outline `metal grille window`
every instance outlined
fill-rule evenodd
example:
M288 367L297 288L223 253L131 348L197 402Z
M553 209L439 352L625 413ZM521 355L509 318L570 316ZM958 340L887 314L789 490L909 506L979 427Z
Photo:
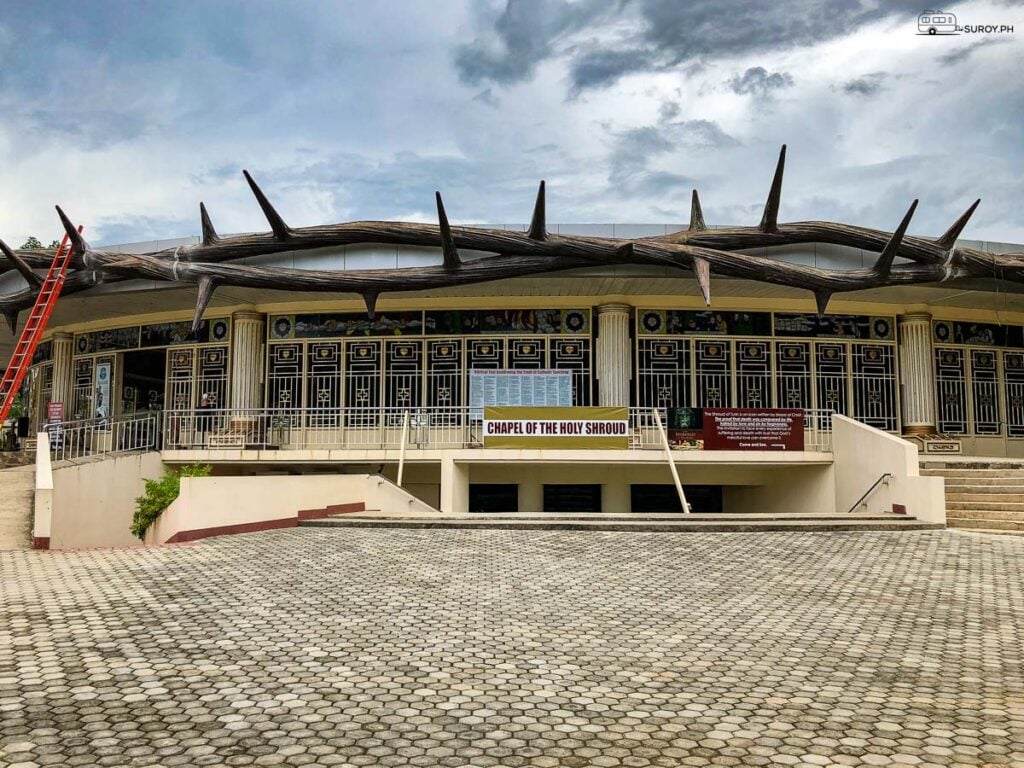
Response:
M227 408L229 404L228 395L228 346L223 346L202 348L197 350L198 369L197 373L198 391L200 399L204 394L209 396L209 401L212 408L217 409Z
M422 401L423 341L386 341L386 403L389 408L405 409L419 407Z
M78 420L92 417L94 358L76 359L75 366L74 387L72 399L72 408L64 415L67 420Z
M772 408L771 363L771 341L738 341L737 346L737 402L739 408Z
M279 409L297 409L303 407L303 345L297 342L269 344L268 355L267 403L270 408Z
M690 343L689 339L655 338L641 337L638 341L638 376L637 397L639 406L670 408L690 406Z
M731 406L731 351L729 342L725 340L714 340L696 339L695 350L696 403L698 407L715 408L722 408Z
M887 345L855 344L851 346L853 366L853 417L864 423L882 430L895 431L898 427L896 401L896 376L894 354L894 347Z
M999 392L999 380L997 366L997 356L994 350L980 349L971 349L971 391L973 406L974 433L980 435L996 435L1001 434Z
M841 343L815 343L816 365L817 408L827 409L843 415L848 414L847 381L847 346Z
M567 369L572 371L573 405L588 406L592 404L590 368L591 347L589 338L551 338L550 343L549 361L548 366L553 369Z
M342 380L342 344L338 342L313 342L306 346L306 405L309 410L310 427L336 427L338 423L338 410L341 404Z
M381 406L381 341L368 341L348 342L346 346L344 379L345 383L345 407L349 410L345 417L348 426L375 426L377 422L377 414L373 411Z
M1004 377L1006 392L1007 431L1009 437L1024 437L1024 353L1015 353L1005 352L1003 356Z
M168 350L167 379L167 401L173 410L185 410L196 407L204 394L208 395L213 409L228 408L228 346L202 348L186 347L178 347Z
M31 369L30 378L30 397L31 407L29 412L32 417L32 423L36 429L47 422L47 406L51 399L53 386L53 363L36 365Z
M802 408L807 409L813 407L811 388L811 359L810 344L806 342L777 342L776 347L776 405L781 408Z
M434 408L452 408L462 405L462 353L463 345L462 338L427 340L427 406Z
M935 353L937 400L938 431L946 434L968 434L967 405L967 393L964 352L960 349L948 348L936 348Z

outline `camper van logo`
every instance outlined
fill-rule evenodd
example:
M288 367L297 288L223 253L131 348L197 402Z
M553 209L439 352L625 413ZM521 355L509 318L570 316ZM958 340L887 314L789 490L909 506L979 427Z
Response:
M949 35L959 34L956 16L951 13L940 11L926 10L918 16L918 26L919 34L938 35L936 34Z
M939 10L925 10L918 17L918 35L995 34L1005 34L1014 32L1014 25L1000 24L959 24L955 14Z

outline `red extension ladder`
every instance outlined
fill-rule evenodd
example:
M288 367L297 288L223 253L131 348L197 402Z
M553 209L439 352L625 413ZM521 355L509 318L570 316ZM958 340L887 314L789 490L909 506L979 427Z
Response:
M69 242L69 236L65 234L51 264L10 361L0 382L0 424L7 418L16 397L32 363L34 355L65 282L67 269L74 249ZM82 226L77 230L82 233Z

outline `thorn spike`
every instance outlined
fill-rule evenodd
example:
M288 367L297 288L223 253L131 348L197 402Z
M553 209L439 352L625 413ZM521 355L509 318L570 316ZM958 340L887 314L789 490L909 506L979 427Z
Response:
M210 302L217 287L217 283L215 279L209 276L204 275L199 279L195 311L191 330L193 334L197 333L201 325L203 316Z
M59 206L55 206L60 219L74 251L81 255L89 248L78 230Z
M458 268L461 262L451 231L444 207L440 192L436 190L435 195L438 214L440 235L443 254L443 265L445 269L453 270Z
M18 311L14 310L6 311L3 314L13 336L16 332L18 321Z
M701 206L697 190L695 188L692 192L690 221L688 231L704 231L707 229L703 215Z
M706 259L698 257L693 258L693 268L697 281L706 304L706 306L710 306L711 302L710 275L710 265Z
M825 289L815 289L814 291L818 316L820 317L825 315L828 304L833 292Z
M891 236L876 262L874 269L875 274L880 278L886 278L890 273L893 262L919 201L915 199L910 206L900 224Z
M43 279L32 271L32 268L16 253L0 239L0 250L4 255L14 266L17 270L26 280L30 286L41 287L43 283Z
M981 201L978 198L954 223L935 243L947 251L954 247L957 240Z
M545 181L541 180L539 186L531 223L528 233L528 237L533 240L539 241L543 241L547 239L546 226L546 204Z
M780 154L761 222L758 228L764 232L777 232L778 216L781 198L782 184L786 153L786 145L782 145Z
M202 233L202 245L212 245L218 241L219 237L213 225L204 203L200 201L200 209Z
M275 238L279 240L287 240L292 236L292 232L278 212L274 208L267 197L253 179L247 170L243 170L243 174L249 185L271 227Z
M362 295L366 306L368 317L371 321L375 319L376 309L376 304L379 293L375 291L365 291Z

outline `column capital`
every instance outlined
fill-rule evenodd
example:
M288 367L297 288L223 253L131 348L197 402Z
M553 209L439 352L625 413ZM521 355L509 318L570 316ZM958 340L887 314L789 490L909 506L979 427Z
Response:
M899 315L897 318L899 324L902 324L916 322L930 322L933 317L930 312L922 311L914 311Z
M609 303L598 305L595 308L598 315L605 315L612 314L619 315L623 314L630 315L634 309L631 305L623 303Z
M69 332L65 331L58 331L53 333L50 340L53 341L73 341L73 334Z
M238 310L240 311L233 312L231 316L233 322L263 322L265 319L265 314L254 310Z

